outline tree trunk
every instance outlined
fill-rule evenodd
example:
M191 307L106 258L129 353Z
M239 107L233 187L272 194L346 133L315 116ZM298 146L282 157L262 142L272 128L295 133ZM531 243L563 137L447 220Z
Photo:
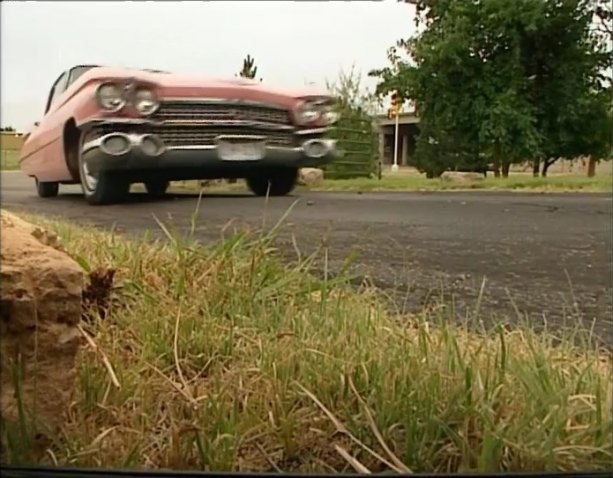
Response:
M540 164L540 160L538 159L534 159L532 165L533 177L538 177L539 175Z
M587 172L587 176L591 178L595 176L596 174L596 167L597 163L596 159L592 156L590 156L589 159Z
M508 178L509 174L510 167L510 163L507 161L503 161L502 166L502 175L504 178Z
M500 162L497 158L493 163L493 169L495 177L498 178L500 177Z
M553 160L544 160L542 170L542 172L541 176L543 177L547 177L548 168L556 161Z

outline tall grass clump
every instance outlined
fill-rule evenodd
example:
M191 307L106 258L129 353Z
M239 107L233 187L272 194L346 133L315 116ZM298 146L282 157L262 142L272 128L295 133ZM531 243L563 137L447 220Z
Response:
M479 333L429 317L411 318L397 316L388 311L373 291L351 289L342 278L318 278L309 273L310 258L288 267L275 257L271 236L237 233L209 247L184 238L163 226L168 237L163 240L132 239L64 223L41 223L59 233L67 250L87 269L116 268L118 281L109 315L82 326L88 336L79 359L77 388L73 407L68 411L64 427L43 452L24 453L12 440L6 453L6 461L68 464L72 466L316 472L368 471L439 472L513 470L517 471L612 469L611 358L596 348L578 347L570 340L555 341L526 329L500 329Z

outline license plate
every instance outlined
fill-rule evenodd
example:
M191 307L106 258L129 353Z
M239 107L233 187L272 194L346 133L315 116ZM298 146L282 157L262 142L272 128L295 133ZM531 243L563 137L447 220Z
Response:
M222 160L233 161L249 161L261 159L264 155L265 144L261 142L220 142L218 145L218 152L219 156Z

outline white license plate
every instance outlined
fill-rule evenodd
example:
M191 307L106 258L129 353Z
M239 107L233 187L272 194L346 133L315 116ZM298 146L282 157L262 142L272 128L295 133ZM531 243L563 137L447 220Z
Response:
M219 156L222 160L233 161L240 161L259 160L264 156L265 144L261 142L220 142L218 145L218 152Z

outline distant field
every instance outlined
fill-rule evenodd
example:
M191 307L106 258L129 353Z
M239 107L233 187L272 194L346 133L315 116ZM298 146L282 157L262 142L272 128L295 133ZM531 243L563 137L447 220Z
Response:
M326 179L322 184L309 188L316 191L344 191L348 192L389 191L427 191L450 190L509 190L543 192L611 192L613 188L612 174L601 173L590 179L584 174L561 173L553 174L545 178L538 177L534 178L530 173L514 172L507 178L496 178L489 174L487 178L469 181L434 179L429 179L413 170L404 168L395 174L385 170L382 179L359 178L355 179L342 179L336 180ZM18 151L5 150L1 152L0 171L19 170ZM246 190L246 186L242 180L234 184L224 183L206 187L206 189L222 191L239 191ZM198 181L177 182L175 186L184 189L200 189Z
M612 190L613 184L611 176L602 175L591 178L575 175L554 175L544 178L535 178L530 175L518 173L506 178L497 178L490 176L482 179L467 181L458 180L428 179L421 175L398 175L386 174L381 180L364 178L341 180L327 180L321 185L312 189L331 191L394 191L399 190L412 191L445 190L527 190L538 192L569 192L573 191L594 192L608 192Z
M0 170L15 170L19 169L19 165L18 161L19 153L18 151L8 151L4 150L0 152L1 156L0 157Z

